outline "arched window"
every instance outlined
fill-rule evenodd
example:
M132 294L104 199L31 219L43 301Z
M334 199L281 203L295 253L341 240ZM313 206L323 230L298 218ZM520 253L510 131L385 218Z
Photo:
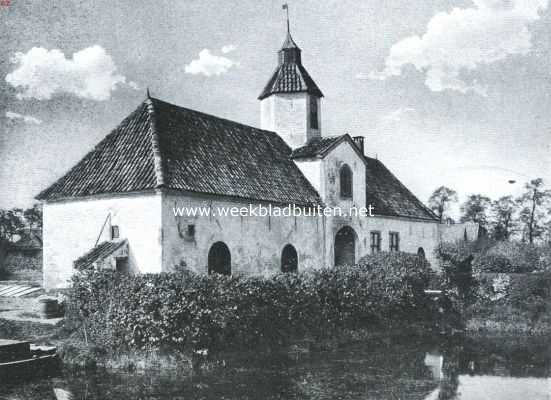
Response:
M208 274L215 273L226 275L231 275L231 255L229 249L225 243L221 242L215 242L211 247L208 254Z
M341 198L352 198L353 176L352 170L350 168L346 163L340 168L340 194Z
M291 244L287 244L283 249L281 257L281 271L284 273L293 272L297 272L298 268L298 256L295 248Z
M334 248L334 254L335 266L348 265L355 265L355 250L356 234L352 228L348 226L343 226L337 233L335 237Z
M419 247L417 251L417 255L421 258L423 259L427 258L425 256L425 252L423 248L421 247Z

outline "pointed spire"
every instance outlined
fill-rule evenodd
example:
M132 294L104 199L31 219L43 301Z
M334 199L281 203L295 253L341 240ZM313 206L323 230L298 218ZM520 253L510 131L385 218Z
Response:
M282 9L286 10L286 14L287 30L288 35L290 35L290 30L289 15L289 11L288 4L286 3L282 5Z
M149 100L151 98L150 93L149 87L147 87L146 92L146 96Z
M290 31L290 27L289 10L288 4L283 4L282 9L286 10L286 15L287 33L286 38L282 46L282 50L285 49L298 49L300 50L292 38Z
M287 27L286 38L281 49L278 52L278 67L257 99L261 100L275 93L288 93L307 92L319 98L324 96L302 64L301 54L301 50L294 41L290 32L290 25L288 5L284 3L282 7L286 12L286 19Z

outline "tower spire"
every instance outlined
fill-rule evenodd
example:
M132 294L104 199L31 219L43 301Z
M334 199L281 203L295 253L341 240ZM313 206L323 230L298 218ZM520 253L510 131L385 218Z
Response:
M289 11L288 4L286 3L282 5L282 9L286 11L286 17L287 29L287 33L290 34L290 28L289 15Z

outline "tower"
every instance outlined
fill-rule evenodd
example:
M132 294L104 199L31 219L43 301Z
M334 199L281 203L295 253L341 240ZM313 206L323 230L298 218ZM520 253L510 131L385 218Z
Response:
M292 149L302 146L307 143L310 139L321 136L321 100L323 94L306 70L302 64L301 55L301 50L294 41L290 33L288 16L287 19L287 35L282 47L278 53L278 66L258 98L260 100L261 128L277 132Z

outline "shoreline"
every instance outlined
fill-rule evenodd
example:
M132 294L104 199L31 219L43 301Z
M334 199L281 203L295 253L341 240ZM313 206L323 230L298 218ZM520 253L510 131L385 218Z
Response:
M471 318L467 323L466 329L442 334L428 328L422 324L406 324L394 323L358 329L342 329L332 333L330 337L320 338L306 337L290 339L289 342L272 348L264 347L240 349L235 347L212 355L205 352L179 352L171 349L125 350L111 351L92 344L86 344L84 339L75 337L75 333L66 337L61 337L63 325L55 326L31 322L0 319L0 337L19 340L29 340L33 343L55 345L58 349L58 354L64 368L73 369L93 369L100 368L108 370L132 372L142 372L162 368L187 373L195 370L212 368L224 364L229 359L259 357L276 354L298 357L317 352L336 351L341 347L367 341L398 339L406 337L412 341L428 341L441 342L452 341L458 338L479 338L483 339L504 338L526 340L551 337L551 326L545 326L536 330L513 324L507 324L493 320L486 320L483 328L478 318Z

